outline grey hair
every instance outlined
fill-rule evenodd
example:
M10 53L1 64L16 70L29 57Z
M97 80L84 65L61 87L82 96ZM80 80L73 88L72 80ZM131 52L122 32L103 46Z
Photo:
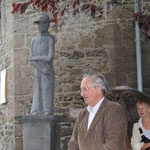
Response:
M98 86L102 87L102 91L104 96L105 96L107 91L108 91L107 83L104 76L101 74L85 74L82 79L87 78L85 77L90 77L91 78L91 82L94 87L98 87Z

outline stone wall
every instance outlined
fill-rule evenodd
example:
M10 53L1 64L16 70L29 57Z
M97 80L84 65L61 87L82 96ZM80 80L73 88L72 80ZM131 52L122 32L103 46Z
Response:
M1 13L2 11L1 18L1 26L0 51L0 70L7 69L7 103L5 104L0 105L0 113L1 111L0 120L0 149L3 150L13 150L15 146L15 134L14 127L15 129L14 122L15 110L14 87L14 53L13 49L14 45L13 32L12 27L13 29L13 19L11 13L10 7L8 5L7 7L4 1L2 2L1 3Z
M81 77L86 73L97 73L99 72L105 75L110 87L125 85L135 88L137 87L136 66L135 34L133 23L133 5L130 4L127 8L131 8L129 12L126 8L121 11L121 5L111 7L107 7L111 5L106 5L103 17L93 19L85 13L81 12L75 16L66 14L57 27L52 22L49 32L54 35L56 40L55 49L54 68L55 66L55 94L54 107L55 115L64 115L68 117L68 121L61 124L62 132L61 131L62 142L61 146L62 150L67 150L67 143L71 135L75 117L76 117L78 113L84 106L84 104L79 92ZM15 120L15 116L28 115L31 109L33 81L34 68L30 64L28 60L31 40L34 36L38 34L37 26L33 22L42 14L37 10L33 10L29 8L26 13L22 15L18 14L12 15L11 12L12 7L10 1L6 3L2 2L2 10L1 27L2 25L0 52L0 67L2 71L5 67L7 70L7 103L0 106L0 112L2 113L0 116L0 150L22 150L22 125ZM142 42L143 71L144 91L148 94L150 94L150 90L149 86L150 82L149 76L150 76L149 68L150 62L149 56L150 58L149 50L150 42L143 39Z

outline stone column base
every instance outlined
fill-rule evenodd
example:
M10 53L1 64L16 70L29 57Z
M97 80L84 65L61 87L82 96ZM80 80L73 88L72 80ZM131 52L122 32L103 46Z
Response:
M60 150L60 122L65 121L66 119L65 117L50 115L46 115L48 116L17 116L16 119L18 122L23 124L23 150Z

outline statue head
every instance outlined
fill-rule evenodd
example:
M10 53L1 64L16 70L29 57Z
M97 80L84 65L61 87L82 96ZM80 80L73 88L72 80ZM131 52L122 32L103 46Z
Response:
M38 28L39 32L47 32L50 25L51 20L50 19L48 16L49 15L42 15L42 17L41 15L37 21L34 21L34 23L38 25Z

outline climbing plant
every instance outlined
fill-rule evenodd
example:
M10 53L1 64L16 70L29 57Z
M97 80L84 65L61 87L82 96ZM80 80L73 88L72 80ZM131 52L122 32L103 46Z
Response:
M25 12L29 5L32 5L33 9L34 9L38 8L42 10L40 11L46 12L50 12L50 15L51 13L53 17L52 20L53 22L54 20L55 24L58 24L58 15L63 16L64 16L65 12L71 10L71 11L74 16L78 11L79 13L79 8L84 11L85 10L89 10L91 14L92 17L95 17L96 13L98 12L100 16L102 13L102 6L104 1L102 0L73 0L69 1L65 0L61 1L57 0L28 0L27 2L17 3L12 3L13 8L12 12L13 14L16 13L20 12L20 14L23 14Z
M145 38L150 40L150 15L144 14L144 12L139 12L135 14L134 13L134 18L137 22L138 20L139 27L143 29L144 31Z
M52 16L52 17L51 21L56 23L54 24L58 24L58 17L63 17L66 11L67 12L71 12L73 16L74 15L81 11L85 11L90 13L87 14L90 14L92 18L93 17L99 16L100 18L103 14L104 4L109 1L111 1L111 3L117 5L117 4L121 4L121 8L124 9L124 5L127 4L127 0L122 0L118 2L117 0L27 0L27 2L12 3L13 8L12 12L13 14L16 13L20 12L20 14L23 14L25 12L29 5L32 5L33 9L39 8L42 12L49 12ZM147 15L142 12L137 12L139 13L134 14L134 20L137 21L138 21L139 27L143 29L145 34L145 38L148 39L150 39L150 15Z

